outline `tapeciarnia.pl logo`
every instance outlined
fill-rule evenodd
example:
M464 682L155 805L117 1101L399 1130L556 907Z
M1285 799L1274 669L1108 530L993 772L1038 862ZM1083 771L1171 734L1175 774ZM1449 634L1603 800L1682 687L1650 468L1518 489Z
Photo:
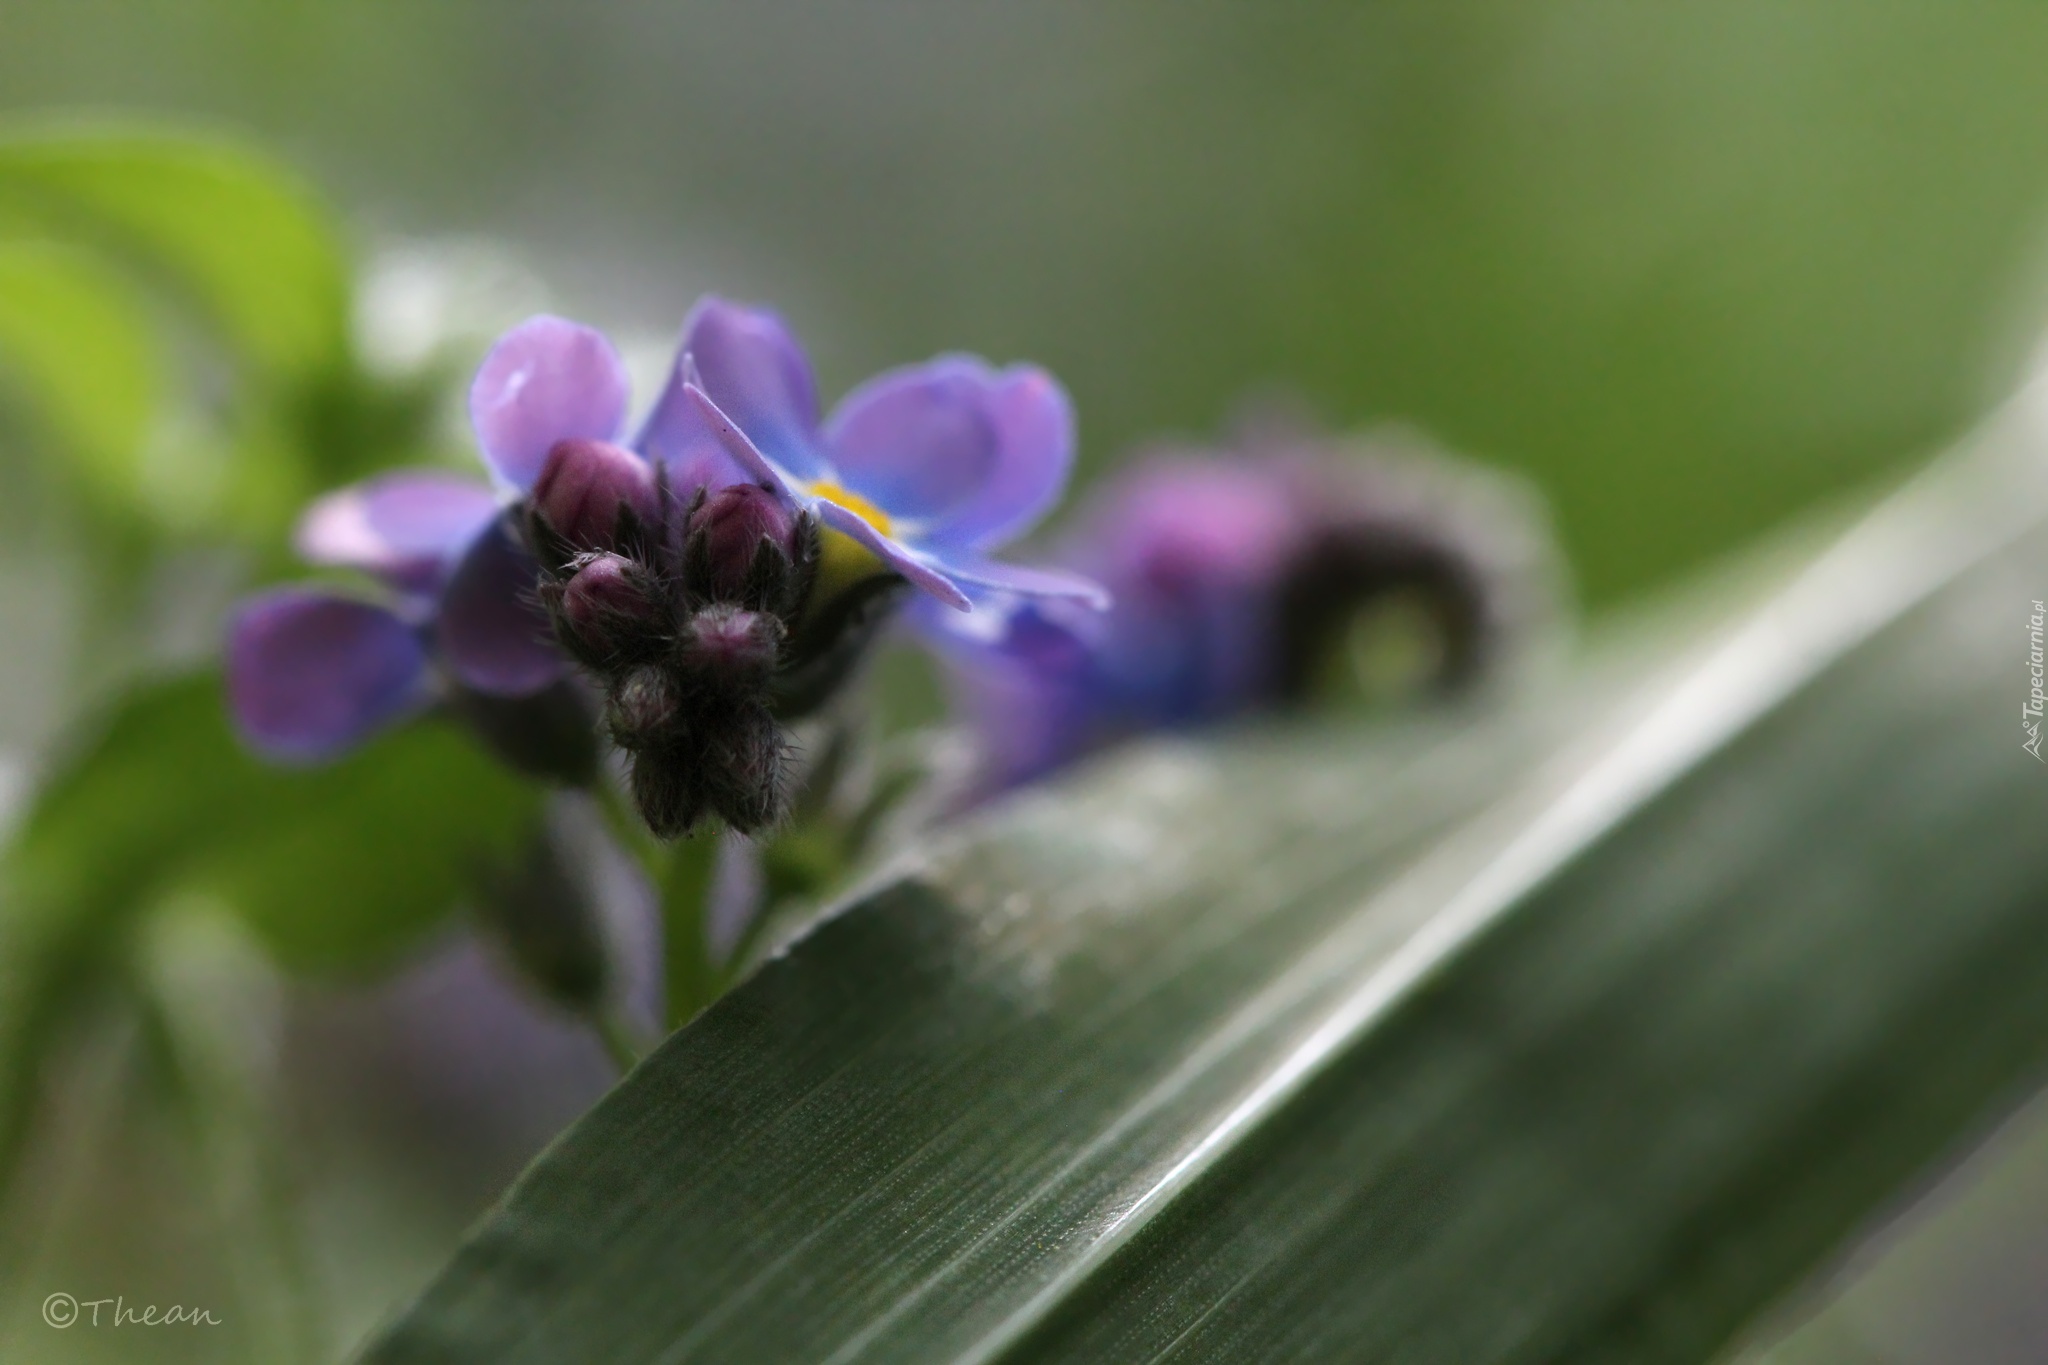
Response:
M2048 619L2048 606L2038 599L2031 602L2029 669L2031 677L2030 698L2023 707L2023 727L2027 737L2022 747L2039 761L2048 763L2041 753L2043 705L2048 703L2048 693L2044 693L2044 619Z

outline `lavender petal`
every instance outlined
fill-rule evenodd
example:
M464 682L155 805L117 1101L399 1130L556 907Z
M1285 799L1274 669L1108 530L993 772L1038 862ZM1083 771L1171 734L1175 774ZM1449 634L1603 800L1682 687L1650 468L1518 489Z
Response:
M982 362L967 358L945 358L931 363L888 371L860 385L838 405L826 429L826 443L839 479L846 487L898 519L923 523L942 519L976 498L998 470L1002 440L990 403L995 387L993 372Z
M265 757L284 763L311 764L334 759L420 705L427 696L426 655L415 628L387 609L361 600L312 589L283 587L247 600L231 622L225 659L230 710L245 741Z
M685 391L699 379L686 353L679 351L664 388L631 444L648 461L668 467L670 485L685 501L699 486L712 492L731 484L752 481L755 477L733 459L698 403Z
M948 558L941 561L945 572L955 581L972 589L1036 598L1068 600L1083 604L1096 611L1106 611L1112 604L1111 593L1099 583L1078 573L1058 568L1014 564L970 558Z
M615 439L622 424L630 392L627 373L619 355L602 333L559 317L542 314L518 325L497 341L482 363L470 391L469 412L486 463L503 482L523 491L531 487L554 443L567 438Z
M922 534L928 543L985 552L1013 541L1033 528L1059 500L1069 480L1077 442L1073 405L1061 385L1047 372L1034 366L1014 366L999 372L985 370L979 408L994 437L994 454L976 488L954 502Z
M542 690L562 676L566 664L549 637L550 627L535 598L538 567L531 554L513 537L502 517L478 536L456 568L441 599L436 639L447 668L466 686L494 696L523 696Z
M431 592L479 530L497 513L497 500L488 488L473 478L439 470L417 469L388 473L320 497L302 515L295 533L295 546L303 559L315 565L357 569L374 575L407 592Z
M944 569L929 562L914 551L883 535L858 514L837 504L821 501L813 506L823 524L852 538L913 584L948 606L964 611L972 610L972 602Z
M820 478L827 472L817 441L818 405L809 363L785 324L772 312L740 306L708 296L697 305L685 325L684 350L697 369L698 385L758 449L802 481Z

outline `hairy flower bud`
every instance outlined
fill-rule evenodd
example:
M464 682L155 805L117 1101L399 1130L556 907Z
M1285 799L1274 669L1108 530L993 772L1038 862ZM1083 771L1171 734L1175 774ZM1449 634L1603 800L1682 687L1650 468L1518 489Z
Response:
M767 610L786 610L797 565L808 557L804 554L804 530L796 513L772 491L754 484L740 483L721 488L704 500L689 520L686 559L692 589L715 601L732 601Z
M719 602L696 611L684 627L677 648L677 661L705 690L730 695L752 693L763 687L778 661L785 631L777 617Z
M705 800L733 829L743 834L756 834L776 824L783 816L787 803L788 767L787 740L765 708L745 705L725 715L707 745L699 779Z
M683 713L682 700L671 671L655 666L642 666L631 669L619 679L607 698L606 721L614 742L623 748L636 751L651 748L679 727Z
M662 618L658 589L630 560L607 552L580 566L561 590L559 623L572 638L564 641L579 656L595 664L629 662L652 651L650 646L658 646Z
M608 442L586 439L564 439L553 444L532 488L533 507L550 529L579 550L617 549L628 530L627 517L635 528L653 527L660 518L660 499L652 466L633 452Z
M689 833L705 814L705 800L695 780L695 771L678 745L671 748L649 748L634 753L629 773L634 803L653 834L662 839L673 839Z

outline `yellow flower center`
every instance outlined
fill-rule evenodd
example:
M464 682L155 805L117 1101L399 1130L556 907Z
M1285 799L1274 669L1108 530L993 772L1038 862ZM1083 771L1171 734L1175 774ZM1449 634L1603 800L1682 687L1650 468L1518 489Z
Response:
M891 534L891 522L889 517L872 503L858 495L830 481L820 481L810 486L812 494L855 513L885 536Z
M816 584L812 597L813 604L831 601L847 588L886 570L886 566L861 543L834 529L824 527L821 538L821 553ZM852 511L884 535L890 534L891 522L887 515L867 500L830 481L820 481L809 486L813 495Z

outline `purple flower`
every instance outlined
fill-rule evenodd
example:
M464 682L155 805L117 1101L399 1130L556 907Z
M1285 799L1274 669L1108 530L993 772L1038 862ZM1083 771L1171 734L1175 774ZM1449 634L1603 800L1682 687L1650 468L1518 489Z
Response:
M1270 597L1280 566L1301 535L1302 509L1289 480L1269 466L1174 458L1141 464L1098 492L1060 548L1061 560L1109 586L1116 603L1106 616L1076 609L1069 602L998 598L967 619L927 609L914 613L913 625L955 673L957 700L980 737L990 784L1001 788L1035 778L1125 734L1195 725L1245 710L1267 685L1272 655Z
M282 588L253 599L240 610L231 633L227 665L231 706L244 734L257 749L281 761L311 763L329 759L426 701L424 649L416 629L396 612L369 602L302 588Z
M821 424L810 364L776 316L711 298L697 305L685 330L682 392L730 455L746 472L938 600L963 611L985 592L1107 603L1101 587L1071 573L993 562L987 555L1028 531L1056 503L1070 474L1075 423L1066 393L1047 372L1026 364L998 370L976 357L950 356L880 374L852 391ZM827 543L825 573L833 575L835 553L843 564L852 548Z
M1432 681L1445 688L1470 680L1509 627L1530 612L1525 589L1541 582L1545 544L1526 505L1503 498L1497 481L1468 474L1443 460L1372 449L1364 460L1321 442L1267 443L1257 457L1189 455L1155 458L1126 472L1093 496L1057 555L1065 564L1107 585L1116 603L1105 617L1077 611L1068 602L997 598L969 617L922 608L911 623L950 667L958 704L981 742L984 789L999 789L1035 778L1122 737L1191 728L1306 700L1331 653L1364 608L1397 593L1415 593L1424 601L1442 641Z
M302 586L273 589L246 601L230 623L227 662L229 701L244 737L260 753L283 762L328 761L429 703L449 685L491 698L522 698L541 693L563 679L566 663L534 598L539 566L505 514L506 503L539 489L543 515L562 517L562 533L579 544L600 541L616 529L620 504L647 516L657 463L675 488L715 487L744 478L675 383L627 449L615 444L625 420L629 386L623 364L601 332L559 318L541 315L516 327L493 345L473 383L468 404L491 485L439 470L396 471L322 497L301 518L294 543L311 565L364 572L383 590L375 596Z
M821 429L805 358L773 316L708 298L691 312L671 375L636 436L622 440L629 386L617 354L600 333L556 317L536 317L505 335L484 359L470 391L470 418L496 492L441 474L401 474L328 496L309 511L298 541L312 563L364 571L385 587L379 601L294 587L249 603L230 632L230 695L245 734L258 749L287 761L327 759L442 693L498 736L518 731L501 699L554 696L569 661L581 666L602 699L604 732L631 756L631 789L652 831L669 838L714 815L744 834L772 825L784 811L790 740L782 726L824 702L848 677L908 580L955 609L986 596L1101 605L1102 590L1076 574L994 563L987 554L1033 526L1062 491L1073 456L1073 417L1062 389L1043 371L952 357L882 375L856 391Z

